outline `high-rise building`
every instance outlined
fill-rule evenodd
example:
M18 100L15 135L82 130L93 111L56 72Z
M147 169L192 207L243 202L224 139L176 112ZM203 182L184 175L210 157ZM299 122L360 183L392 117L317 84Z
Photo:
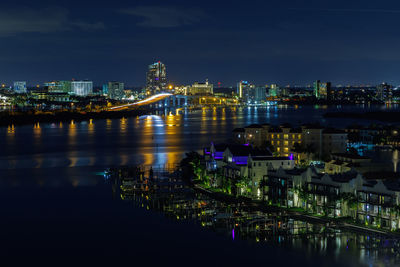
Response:
M27 88L26 83L25 81L17 81L13 83L15 84L14 85L13 88L16 93L25 93L27 92Z
M321 83L320 80L318 80L314 82L314 96L319 99L331 100L331 82Z
M376 87L376 95L377 99L381 100L382 101L389 101L391 100L393 96L393 91L392 93L393 86L390 85L384 82Z
M237 85L237 93L240 99L244 98L246 94L246 92L251 84L247 81L240 81Z
M72 81L71 84L71 93L79 96L86 96L93 93L93 82L91 81Z
M266 87L262 86L256 86L253 84L247 81L240 81L237 85L237 93L244 103L249 104L258 104L266 100Z
M268 91L268 95L271 97L275 97L280 96L280 89L278 85L276 84L271 84L271 85Z
M166 66L161 62L159 61L155 63L150 65L149 64L146 80L146 90L148 94L155 94L163 91L167 89L167 85Z
M109 99L110 98L113 99L120 100L125 96L124 89L124 83L120 82L116 82L114 81L112 82L108 82L107 86Z
M247 81L240 81L237 85L237 92L240 98L246 103L250 103L254 97L255 92L254 91L255 85L254 85Z
M319 91L320 85L320 80L318 80L314 82L314 96L319 99L320 97L320 89Z
M266 88L263 86L256 86L254 89L254 97L252 98L252 102L255 104L259 104L263 102L265 102L266 98Z
M108 95L108 84L103 84L102 87L102 94L104 95Z

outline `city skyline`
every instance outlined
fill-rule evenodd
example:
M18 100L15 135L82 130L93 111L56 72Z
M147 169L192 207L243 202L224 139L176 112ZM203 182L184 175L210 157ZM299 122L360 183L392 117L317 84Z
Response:
M0 24L0 46L1 52L0 79L10 84L14 81L25 80L32 84L55 79L68 80L72 78L97 81L101 84L109 80L123 81L127 84L145 85L145 66L159 60L167 64L170 81L182 84L208 79L213 82L222 82L222 86L234 86L239 80L244 79L259 84L269 81L280 84L308 84L317 79L330 81L334 84L378 84L384 81L396 85L400 84L397 71L400 55L396 45L398 41L398 25L397 16L400 11L399 3L384 0L377 4L373 1L337 1L330 3L288 1L284 3L249 3L245 5L234 2L229 5L204 1L195 5L176 1L164 2L151 0L145 4L128 4L116 0L110 8L106 2L80 3L77 10L77 1L61 1L56 5L43 2L33 5L28 1L6 1L1 3Z
M31 88L45 85L49 83L53 83L57 81L89 81L93 82L93 86L100 87L106 84L113 79L107 79L100 81L96 81L89 79L79 79L71 78L69 79L51 79L44 81L39 81L35 83L23 79L12 81L8 81L0 80L0 85L4 88L13 88L14 83L18 83L22 82L26 83L26 86ZM246 81L242 79L237 79L235 84L226 84L220 81L212 81L209 83L214 83L223 88L237 88L239 83L244 82L249 82L257 86L264 86L268 87L272 85L278 85L282 87L305 87L312 88L315 86L315 82L320 80L318 79L311 80L303 84L297 83L296 82L288 84L274 82L272 81L266 81L259 83L255 83L250 80ZM363 82L358 83L354 84L350 83L334 84L329 79L325 81L333 85L331 87L346 87L351 86L358 87L371 87L376 86L387 83L387 81L381 81L375 84ZM187 85L194 82L200 82L201 79L190 81L186 83L182 83L168 80L168 76L166 74L163 79L164 83L168 83L166 85L178 86L182 86ZM145 82L141 84L139 83L133 84L129 84L128 87L141 87L146 88L148 87L149 71L145 72ZM154 66L158 64L162 64L165 68L166 64L164 64L160 61L158 61L147 65L149 70L150 66ZM400 84L390 84L397 88L398 88ZM118 81L120 82L127 83L123 79ZM117 79L112 81L117 82ZM207 77L205 80L209 80Z

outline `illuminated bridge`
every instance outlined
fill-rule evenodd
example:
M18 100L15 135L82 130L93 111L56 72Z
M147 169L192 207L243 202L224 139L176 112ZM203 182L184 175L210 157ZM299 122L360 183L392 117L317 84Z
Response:
M174 95L170 93L161 93L149 97L140 101L132 103L116 106L109 108L109 110L117 111L131 108L143 106L147 106L149 105L155 108L172 107L176 107L187 106L188 102L187 100L187 96L181 95Z

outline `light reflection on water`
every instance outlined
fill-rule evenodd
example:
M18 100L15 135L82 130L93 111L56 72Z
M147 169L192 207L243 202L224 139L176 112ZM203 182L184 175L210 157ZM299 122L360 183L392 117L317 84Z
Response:
M322 224L317 224L279 214L272 213L268 214L250 210L246 207L223 203L199 193L188 192L184 193L157 193L121 191L118 195L125 201L132 201L135 207L162 212L165 216L178 221L188 221L192 222L233 240L239 239L249 241L253 243L264 243L290 250L295 249L310 257L321 256L325 257L326 262L335 262L350 266L356 266L366 264L376 266L396 265L400 263L399 243L391 238L344 231L336 229L327 228Z
M292 108L285 106L280 107L275 106L264 108L237 108L213 109L205 108L201 110L178 115L174 112L161 115L155 115L131 118L100 120L84 122L69 122L50 124L39 124L23 126L11 126L4 128L0 128L0 140L1 144L0 155L0 183L3 188L26 185L61 187L68 185L76 187L93 186L99 183L99 179L93 174L108 167L121 165L140 164L161 166L178 163L185 153L193 150L198 151L212 141L217 142L225 141L231 137L231 131L237 127L243 127L252 123L266 123L279 124L285 122L297 123L318 121L326 110L303 107ZM360 247L367 240L354 238L349 233L336 236L319 237L304 239L286 239L282 237L277 241L282 246L302 248L311 254L317 252L322 254L331 252L339 258L349 251L363 262L382 257L378 252ZM335 127L346 126L351 121L330 119L324 122ZM347 249L347 240L353 239ZM397 155L389 157L398 158ZM241 235L236 231L237 236Z
M230 138L232 130L237 127L243 127L252 123L266 123L279 124L285 122L290 122L294 124L320 120L327 107L289 107L284 105L261 108L204 108L200 110L176 115L176 112L166 112L160 116L154 115L130 118L100 120L84 122L71 121L67 123L37 124L33 125L33 131L28 131L29 126L10 126L6 128L0 128L0 142L5 142L0 153L0 169L21 168L44 168L86 166L98 166L105 167L109 165L116 166L124 164L145 164L154 165L177 164L186 151L200 151L202 147L209 145L211 141L220 142ZM330 119L324 122L331 126L345 126L352 120Z

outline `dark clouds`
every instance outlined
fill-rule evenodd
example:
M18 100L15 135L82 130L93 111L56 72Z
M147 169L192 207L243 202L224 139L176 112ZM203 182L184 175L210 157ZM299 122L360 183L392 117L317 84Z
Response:
M36 1L20 0L19 4L11 1L6 5L0 2L0 62L0 81L27 80L30 84L55 79L82 78L93 79L97 85L107 80L121 80L130 85L144 85L147 65L159 59L167 65L168 76L176 82L184 84L207 78L214 82L220 81L225 85L233 85L239 80L250 80L256 83L308 84L317 79L328 80L334 83L377 83L385 80L399 85L398 66L400 62L400 52L398 45L400 38L400 23L398 17L400 3L396 1L353 0L349 1L288 0L284 1L164 1L156 0L127 2L122 0L106 1L58 0L56 8L51 0Z
M76 28L82 30L97 30L106 28L102 22L91 23L83 20L74 21L69 18L69 10L61 7L37 8L19 7L21 8L9 8L11 9L4 8L0 9L0 36L7 36L25 33L54 33L72 30Z
M140 18L140 21L136 24L137 26L146 27L164 28L177 27L187 25L191 25L197 23L206 17L204 12L198 8L185 8L170 6L137 6L139 7L122 9L118 10L122 14L126 14L135 16Z

